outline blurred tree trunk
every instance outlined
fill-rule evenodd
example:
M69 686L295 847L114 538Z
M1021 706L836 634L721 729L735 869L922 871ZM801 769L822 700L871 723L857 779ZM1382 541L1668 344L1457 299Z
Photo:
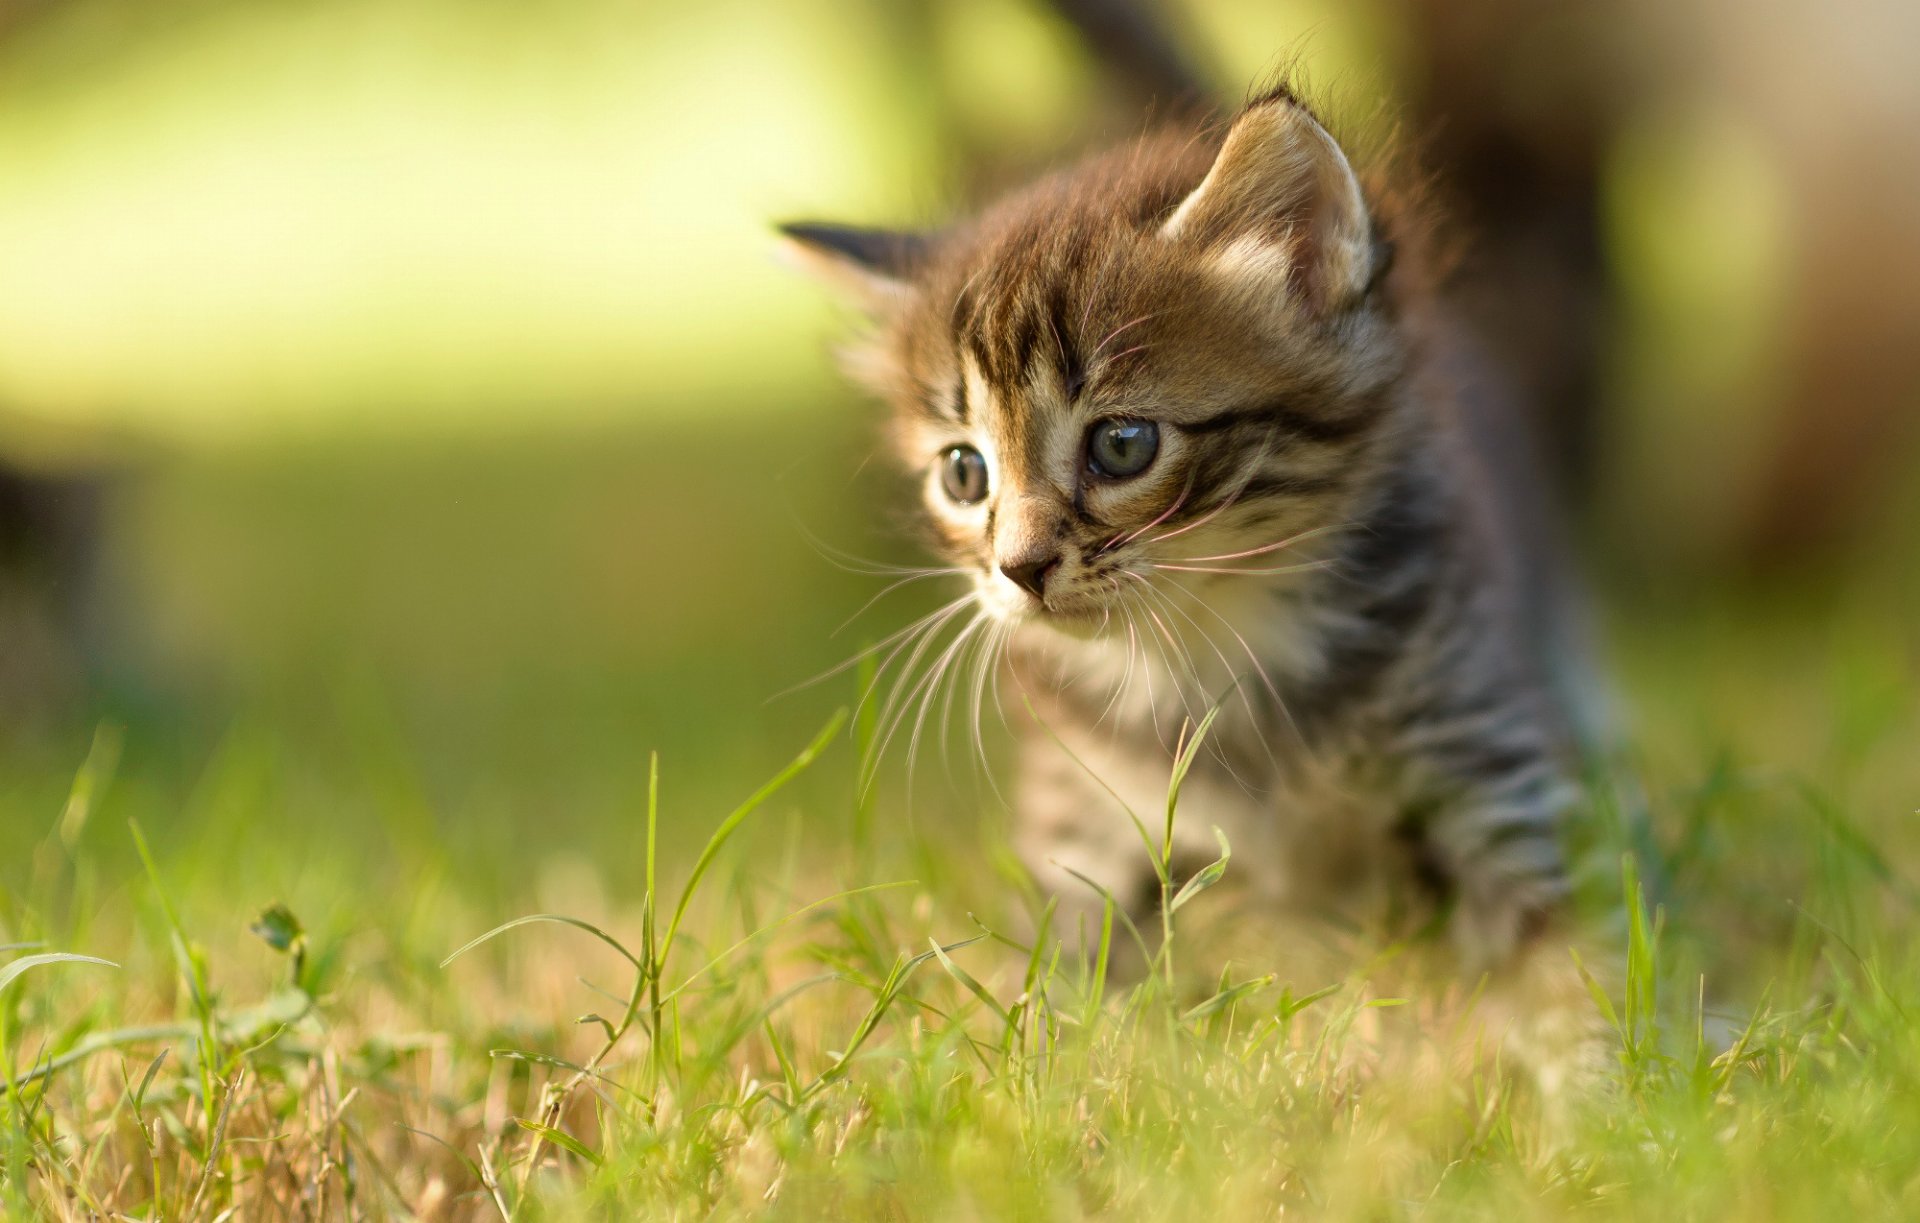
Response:
M79 696L86 665L84 648L93 614L102 480L94 473L52 475L0 464L0 726L38 720L67 706Z
M1469 242L1453 299L1535 426L1563 497L1577 503L1591 491L1598 449L1602 331L1614 297L1603 254L1599 200L1603 157L1619 114L1624 83L1611 68L1593 2L1540 4L1532 0L1409 0L1412 129L1426 170L1436 175L1450 222Z
M1212 116L1220 110L1216 91L1166 5L1149 0L1052 0L1052 7L1076 29L1092 56L1101 64L1127 113L1168 118Z

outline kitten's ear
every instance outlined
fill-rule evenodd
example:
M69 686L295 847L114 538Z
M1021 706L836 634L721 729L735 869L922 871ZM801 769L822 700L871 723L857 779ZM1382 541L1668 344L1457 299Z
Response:
M789 260L869 312L886 314L910 297L914 290L914 278L931 255L932 241L928 236L908 231L894 231L809 222L782 223L777 227L784 239L783 248Z
M1321 124L1290 94L1277 92L1250 103L1233 121L1220 152L1203 182L1174 211L1161 230L1170 239L1218 248L1222 263L1236 274L1259 278L1280 276L1317 312L1333 311L1361 297L1375 278L1373 231L1361 189L1345 154Z

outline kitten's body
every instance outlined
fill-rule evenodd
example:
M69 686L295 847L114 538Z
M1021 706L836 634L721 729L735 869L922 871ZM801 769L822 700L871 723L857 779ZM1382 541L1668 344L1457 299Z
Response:
M1193 869L1217 856L1214 825L1232 842L1235 877L1269 908L1339 912L1367 920L1443 909L1474 967L1503 965L1553 920L1566 889L1555 829L1566 796L1558 730L1538 672L1521 530L1487 465L1498 429L1470 428L1446 385L1413 222L1362 190L1339 148L1293 98L1278 92L1249 105L1226 134L1165 133L1045 182L932 239L798 225L788 230L816 265L861 294L881 325L852 366L897 407L896 442L910 469L927 468L927 504L937 546L976 581L983 636L1005 642L1009 712L1031 717L1015 797L1021 854L1068 911L1101 903L1076 873L1145 911L1158 896L1138 833L1116 796L1150 820L1162 808L1180 730L1220 701L1223 710L1182 792L1175 865ZM1116 477L1102 453L1135 462L1151 425L1147 466Z

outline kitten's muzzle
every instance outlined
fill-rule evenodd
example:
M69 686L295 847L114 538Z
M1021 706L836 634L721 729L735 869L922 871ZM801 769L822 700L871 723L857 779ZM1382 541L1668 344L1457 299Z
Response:
M998 568L1004 576L1038 600L1044 603L1046 582L1060 568L1061 558L1057 552L1011 559L999 564Z

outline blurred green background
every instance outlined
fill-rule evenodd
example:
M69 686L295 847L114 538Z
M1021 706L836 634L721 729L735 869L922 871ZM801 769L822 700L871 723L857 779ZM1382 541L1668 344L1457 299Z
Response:
M842 387L827 350L848 319L773 260L769 221L799 215L920 223L1059 157L1134 133L1169 106L1055 8L1035 0L716 0L710 3L455 0L70 0L0 8L0 458L35 490L0 597L0 860L45 834L101 721L126 728L117 799L249 909L341 874L412 887L431 860L493 893L526 888L538 862L576 860L618 895L631 895L648 751L664 753L670 818L699 829L781 763L854 687L846 677L772 701L927 605L909 590L834 633L881 583L836 567L814 540L864 556L911 557L878 456L877 409ZM1222 105L1291 59L1342 127L1425 149L1458 213L1478 323L1546 413L1646 754L1684 775L1724 752L1779 768L1830 768L1865 731L1837 717L1919 680L1919 238L1913 7L1869 2L1845 13L1777 0L1763 22L1725 0L1663 5L1181 0L1156 11ZM960 763L923 765L912 812L992 810L991 793ZM806 779L804 835L830 854L850 781L846 768ZM1857 779L1876 811L1912 810L1911 777L1880 758ZM1576 399L1590 408L1576 428L1555 430L1552 412ZM89 832L104 854L125 854L112 822ZM896 782L884 818L910 818Z

